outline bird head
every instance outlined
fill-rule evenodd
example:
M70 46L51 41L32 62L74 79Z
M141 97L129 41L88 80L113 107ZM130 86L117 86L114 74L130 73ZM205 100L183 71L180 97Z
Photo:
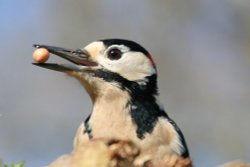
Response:
M131 91L136 91L143 96L143 92L150 91L151 94L157 94L156 75L157 70L154 62L151 56L147 50L137 43L132 41L120 39L106 39L92 42L82 49L77 49L75 50L45 45L33 45L37 48L45 48L51 53L72 62L69 64L37 63L32 64L57 71L64 72L79 79L93 99L96 95L96 90L98 90L100 86L105 87L105 84L114 85L112 86L117 87Z
M157 77L157 70L154 62L149 52L140 45L132 41L120 39L106 39L93 42L82 49L73 50L45 45L33 45L37 48L45 48L51 53L71 62L67 64L43 63L32 63L35 65L45 68L66 73L78 79L83 85L89 94L92 100L95 104L93 108L93 114L87 118L84 124L85 129L84 133L88 133L89 138L102 136L115 138L143 140L144 139L153 145L154 141L162 143L162 140L158 140L160 135L167 136L174 138L170 145L166 150L170 149L174 152L185 157L189 156L183 135L177 126L168 116L158 102ZM143 142L141 145L148 145ZM167 144L170 139L167 139Z

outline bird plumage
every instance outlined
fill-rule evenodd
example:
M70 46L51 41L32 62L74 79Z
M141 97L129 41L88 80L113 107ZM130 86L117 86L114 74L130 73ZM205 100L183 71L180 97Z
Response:
M82 49L83 53L79 52L70 51L64 54L72 54L81 58L81 54L86 56L84 60L79 61L68 59L77 65L71 66L59 65L61 68L55 69L53 65L51 69L65 72L72 76L76 77L83 85L91 97L93 104L93 111L79 128L75 140L75 148L83 143L94 139L101 138L123 140L128 140L133 142L140 148L141 152L136 163L140 165L148 161L152 161L152 163L156 163L166 156L174 155L183 158L189 158L189 152L183 134L176 124L167 114L159 104L158 99L157 74L156 65L148 51L138 44L132 41L120 39L106 39L93 42ZM38 65L48 68L49 65Z

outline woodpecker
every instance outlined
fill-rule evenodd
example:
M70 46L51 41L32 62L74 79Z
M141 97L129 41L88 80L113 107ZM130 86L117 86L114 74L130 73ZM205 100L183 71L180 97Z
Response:
M74 144L75 148L88 141L99 138L125 140L132 141L139 147L141 152L136 164L142 165L149 161L155 164L167 156L175 156L184 159L190 159L188 148L184 138L183 134L177 125L168 115L158 101L159 94L157 84L157 72L156 65L150 53L139 44L130 40L118 39L105 39L92 42L82 49L75 49L75 50L52 46L35 44L35 48L45 48L51 53L69 61L69 64L39 63L32 63L35 65L49 69L66 73L78 79L89 95L93 103L93 108L91 113L87 118L80 126L77 131Z

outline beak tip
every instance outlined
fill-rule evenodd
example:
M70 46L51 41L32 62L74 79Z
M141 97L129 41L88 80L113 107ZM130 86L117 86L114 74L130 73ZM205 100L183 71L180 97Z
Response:
M32 45L36 48L40 48L42 46L38 44L34 44Z

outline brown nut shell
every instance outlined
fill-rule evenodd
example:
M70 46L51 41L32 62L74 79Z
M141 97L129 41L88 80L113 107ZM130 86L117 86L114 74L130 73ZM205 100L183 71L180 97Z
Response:
M43 63L47 61L49 57L49 51L47 49L43 48L39 48L35 50L33 54L33 58L35 62L39 63Z

